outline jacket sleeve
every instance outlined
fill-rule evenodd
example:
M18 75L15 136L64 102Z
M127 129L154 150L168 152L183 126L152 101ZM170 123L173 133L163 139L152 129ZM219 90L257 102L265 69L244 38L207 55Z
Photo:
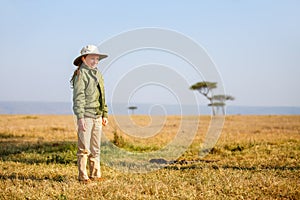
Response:
M74 113L77 117L77 119L83 118L85 110L84 111L85 103L85 86L83 78L81 74L80 74L78 75L77 75L74 81L73 94L73 109Z
M102 118L103 117L104 118L108 118L108 109L107 104L105 104L103 110Z
M104 81L103 77L101 73L98 73L98 82L101 95L101 99L100 103L101 107L102 115L103 118L108 118L108 109L105 98L105 94Z

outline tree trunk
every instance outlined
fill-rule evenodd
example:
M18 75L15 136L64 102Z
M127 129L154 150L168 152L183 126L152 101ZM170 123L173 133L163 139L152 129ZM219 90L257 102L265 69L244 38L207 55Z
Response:
M210 97L207 98L210 100L212 111L214 117L216 114L215 105L214 107L212 98L208 98Z

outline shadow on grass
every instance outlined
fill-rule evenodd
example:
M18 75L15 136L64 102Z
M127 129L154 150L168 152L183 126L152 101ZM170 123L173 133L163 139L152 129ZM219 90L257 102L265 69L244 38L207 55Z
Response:
M13 173L9 175L4 175L0 173L0 180L31 180L40 181L49 180L59 182L67 182L68 180L67 176L58 175L51 177L46 177L48 176L43 177L39 177L32 175L25 176L23 175L19 175L15 173Z
M34 143L30 142L25 143L15 142L14 141L6 142L0 141L0 161L8 161L19 162L29 164L38 164L42 163L49 164L75 164L76 166L77 159L76 155L77 151L77 142L38 142ZM225 165L220 164L216 163L220 160L203 160L199 159L191 160L184 159L172 161L167 161L163 159L152 159L148 162L165 165L163 168L173 170L189 170L196 169L211 168L215 170L224 169L244 171L274 170L283 171L293 171L300 170L300 165L293 166L275 165L261 165L253 166ZM0 179L3 179L8 176L2 175L0 171ZM18 177L13 174L9 176L12 179ZM29 179L34 179L38 180L38 178L33 177L29 177ZM53 178L59 180L62 178L62 177ZM21 179L25 179L27 177L21 177ZM44 178L40 180L48 179Z
M224 165L226 166L222 166L219 168L226 169L240 170L244 171L242 170L250 171L267 170L272 170L291 171L300 170L300 166L265 166L249 167L232 166L230 166Z
M273 165L267 166L262 165L260 166L253 166L249 167L245 166L225 165L220 165L214 164L219 161L217 160L213 161L207 160L198 160L194 161L190 161L180 162L173 163L164 167L165 169L178 170L184 170L199 169L210 168L215 170L219 170L221 169L225 170L227 169L241 171L253 171L270 170L289 171L295 171L300 170L300 166L276 166L278 165L272 166Z
M5 161L9 161L20 162L30 164L37 163L44 163L49 164L53 163L64 164L76 163L76 158L77 146L76 142L48 142L26 143L21 143L8 142L10 143L4 142L0 142L0 160Z
M253 171L270 170L289 171L295 171L300 170L300 166L258 166L248 167L236 166L232 166L224 165L226 166L210 165L208 166L195 164L191 164L189 165L170 165L165 167L166 169L177 170L185 170L198 169L211 168L215 170L219 170L221 169L225 170L227 169L241 171Z

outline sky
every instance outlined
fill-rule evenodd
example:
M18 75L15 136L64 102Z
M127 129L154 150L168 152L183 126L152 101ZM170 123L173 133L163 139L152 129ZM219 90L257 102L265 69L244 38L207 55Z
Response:
M300 106L300 94L299 90L300 80L300 0L206 0L177 1L165 0L139 1L135 0L127 1L103 1L55 0L51 1L27 0L1 0L0 15L0 56L1 60L0 101L32 101L55 102L72 102L72 90L69 83L70 78L75 68L72 63L79 54L80 49L87 44L100 44L120 34L133 30L152 27L174 31L191 39L204 49L213 62L221 78L226 93L235 97L234 101L228 103L228 105L250 106ZM114 64L114 70L108 71L104 74L106 93L108 101L117 95L116 83L122 79L113 79L117 76L123 77L133 69L127 66L146 64L156 57L167 60L169 56L158 52L147 54L152 51L143 51L130 56ZM141 103L155 100L164 102L172 99L176 102L178 98L174 95L159 95L166 87L161 87L157 84L151 88L148 84L142 89L137 85L136 89L131 92L130 101L135 99ZM188 78L188 84L202 80ZM172 62L166 61L169 66L175 63L178 58L173 58ZM175 82L171 86L180 87L181 82ZM148 60L135 61L148 56ZM180 67L175 67L178 73L181 74ZM100 64L99 69L106 68ZM201 98L196 100L207 102ZM148 74L141 73L146 78Z

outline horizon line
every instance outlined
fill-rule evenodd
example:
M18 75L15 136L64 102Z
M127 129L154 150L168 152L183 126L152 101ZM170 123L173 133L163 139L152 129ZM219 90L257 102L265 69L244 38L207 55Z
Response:
M53 101L35 100L0 100L0 103L61 103L72 104L72 101ZM299 108L300 106L300 105L296 106L297 105L225 105L225 107L292 107L290 108L294 107ZM118 102L113 104L118 104L137 105L150 105L153 104L148 102L140 103L130 104L123 102ZM178 104L160 103L161 105L176 106L180 104ZM193 104L183 104L183 106L196 106ZM209 106L206 104L199 104L199 106ZM112 104L108 103L106 104L110 105Z

